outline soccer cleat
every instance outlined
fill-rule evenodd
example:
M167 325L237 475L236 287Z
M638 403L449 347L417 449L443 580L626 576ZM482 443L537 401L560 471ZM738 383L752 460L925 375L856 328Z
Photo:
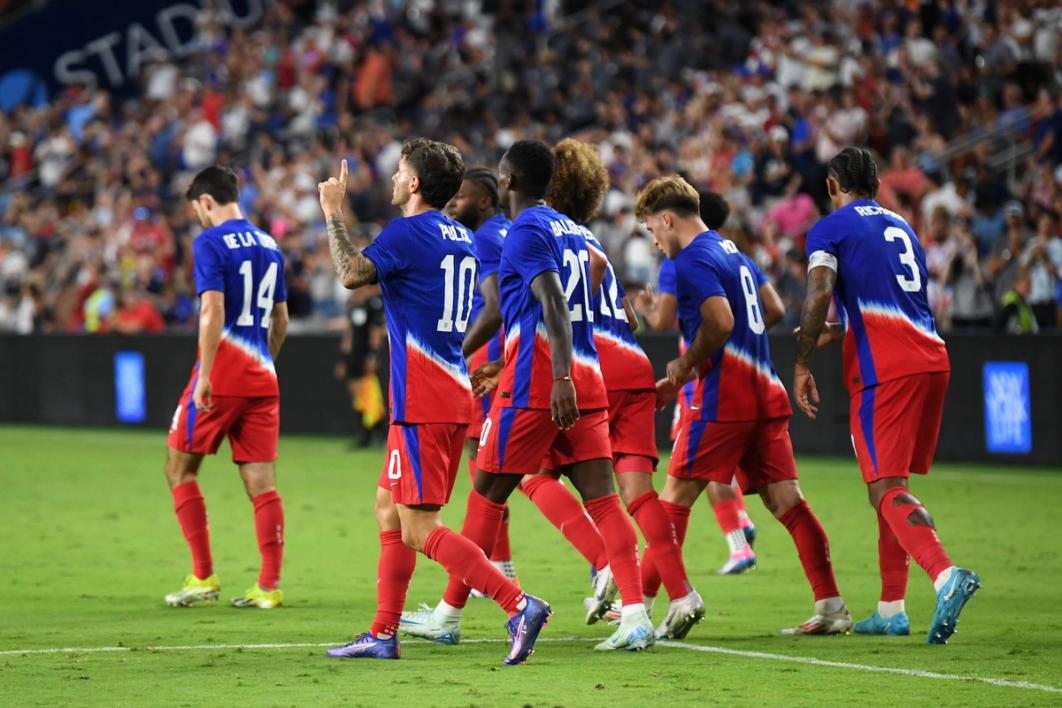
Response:
M509 580L515 582L517 581L517 577L514 564L512 560L504 561L491 561L492 565L497 569ZM489 596L477 589L472 589L469 596L474 599L490 599Z
M742 528L746 541L750 548L753 548L757 535L756 527L750 523Z
M383 659L400 659L400 647L398 637L392 636L386 639L379 638L368 632L356 636L350 643L328 649L326 653L328 657L335 658L351 659L358 658Z
M283 604L283 592L279 587L272 590L263 590L257 583L246 591L243 596L231 599L231 603L232 607L243 608L273 609Z
M981 586L979 575L970 570L961 568L955 568L946 584L938 591L936 608L928 632L928 644L946 644L951 635L956 631L960 613L967 602Z
M611 569L607 566L592 576L592 596L583 601L587 609L586 624L590 625L594 624L606 615L611 606L614 599L618 593L618 588L611 573Z
M755 569L757 564L756 555L752 550L751 546L746 546L742 551L731 555L726 564L716 572L720 575L737 575L746 573Z
M900 612L887 618L883 617L878 611L868 617L854 624L853 631L858 634L892 636L906 636L910 634L910 621L906 612Z
M823 635L848 634L852 628L853 624L848 608L838 599L816 601L816 614L799 626L792 628L781 629L782 636Z
M439 617L434 609L422 602L418 611L402 612L399 627L400 631L407 635L446 645L454 645L460 642L460 616L449 620Z
M193 574L187 576L182 587L178 592L166 595L164 599L167 604L172 607L188 607L201 602L213 602L219 597L220 589L220 581L215 573L204 579L199 579Z
M530 595L524 594L525 607L508 621L506 627L511 643L511 651L504 660L504 665L514 665L525 663L533 653L535 643L542 628L547 624L552 611L548 603Z
M685 638L691 628L705 616L705 607L702 599L696 591L691 591L687 596L671 602L664 619L655 631L655 638L659 640L668 639L677 640Z
M610 637L595 646L596 651L642 651L651 647L655 644L656 639L653 627L647 613L643 612L638 616L625 620L621 620L619 627Z

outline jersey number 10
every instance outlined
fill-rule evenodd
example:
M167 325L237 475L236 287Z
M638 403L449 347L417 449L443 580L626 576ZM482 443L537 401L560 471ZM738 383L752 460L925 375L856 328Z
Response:
M444 292L443 313L437 324L437 332L452 332L456 326L457 331L462 333L466 331L471 312L471 305L475 287L477 267L476 259L472 256L465 256L455 268L455 256L451 254L446 256L440 263L440 268L444 273Z

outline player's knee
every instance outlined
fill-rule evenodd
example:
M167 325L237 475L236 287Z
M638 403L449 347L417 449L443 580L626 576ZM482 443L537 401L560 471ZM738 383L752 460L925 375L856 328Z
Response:
M411 526L401 528L403 543L410 548L418 552L422 552L427 534L423 533L421 529L417 526Z
M766 507L775 518L780 520L787 512L804 500L799 484L794 480L771 484L760 491L760 495Z

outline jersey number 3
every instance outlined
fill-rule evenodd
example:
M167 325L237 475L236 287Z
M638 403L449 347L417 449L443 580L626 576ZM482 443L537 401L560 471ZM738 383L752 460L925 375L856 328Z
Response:
M901 274L895 276L897 281L903 290L907 292L919 292L922 287L921 275L909 235L902 229L894 226L886 228L883 235L888 242L901 241L903 249L899 254L899 260L902 265L907 267L911 273L910 279Z

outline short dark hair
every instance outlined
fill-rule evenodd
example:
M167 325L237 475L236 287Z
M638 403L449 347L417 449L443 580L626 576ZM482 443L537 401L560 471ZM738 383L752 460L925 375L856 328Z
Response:
M701 219L709 229L718 230L726 223L730 213L730 206L723 196L713 191L707 190L697 190L700 202L699 213Z
M209 195L219 204L231 204L239 201L239 188L237 175L231 168L221 165L213 165L202 170L194 177L185 194L187 200L192 201L204 195Z
M497 207L499 203L499 194L498 179L494 172L488 168L484 167L477 167L467 171L464 176L464 180L478 184L486 193L490 199L493 207Z
M850 146L841 150L828 164L828 173L838 181L842 192L846 193L866 195L869 199L875 197L879 186L878 168L869 150Z
M460 188L465 174L464 162L461 153L453 146L445 143L424 138L416 138L403 143L401 155L413 170L420 182L419 193L428 205L437 209L443 208Z
M544 198L553 175L554 165L554 157L551 149L543 142L532 140L521 140L512 144L504 156L504 161L508 163L513 175L517 178L517 190L533 198Z

